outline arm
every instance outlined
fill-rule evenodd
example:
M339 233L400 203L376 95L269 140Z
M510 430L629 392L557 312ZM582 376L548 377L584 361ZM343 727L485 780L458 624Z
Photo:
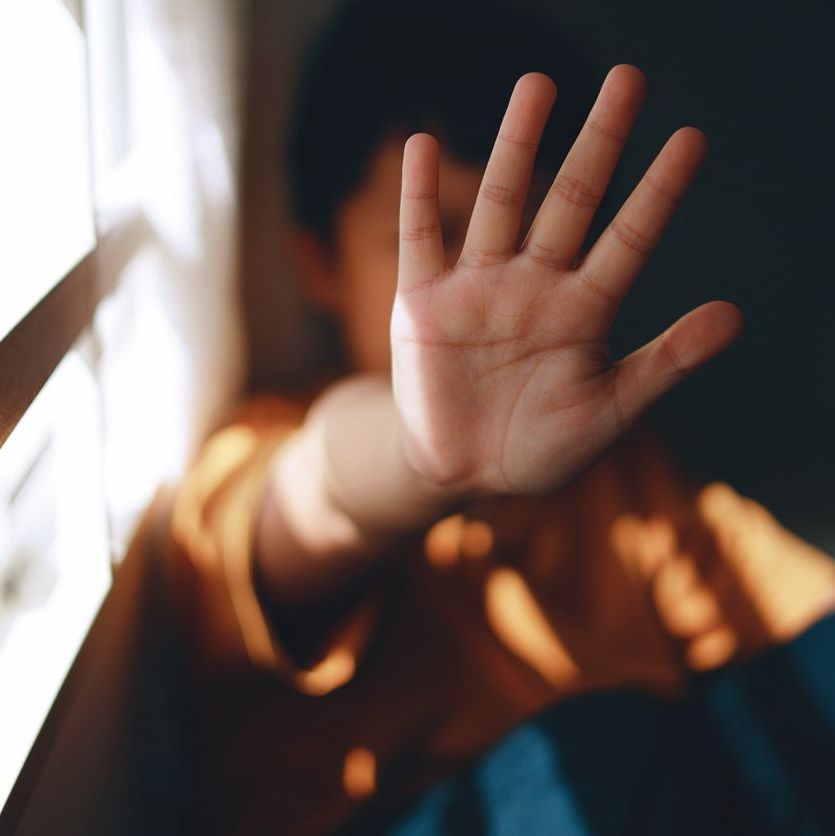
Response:
M358 375L331 386L312 406L302 426L281 446L271 465L267 489L257 525L256 558L263 582L281 602L300 604L338 590L349 579L370 565L399 535L422 528L466 498L463 491L441 487L414 470L403 453L400 423L388 380L376 375Z
M521 78L514 89L481 185L461 258L448 270L438 214L438 145L425 133L411 137L404 148L398 288L392 315L392 396L382 381L376 394L353 383L322 398L297 436L278 454L259 530L260 566L277 593L314 594L323 582L337 584L371 560L395 532L418 528L453 503L478 493L526 493L554 490L579 473L666 390L727 346L741 329L740 312L731 304L714 302L693 311L647 345L617 363L610 360L606 340L617 309L656 244L703 157L706 146L701 132L685 127L672 136L609 227L578 265L580 249L644 97L644 76L632 66L618 66L610 72L585 125L558 174L522 246L518 246L523 205L529 187L536 149L557 92L551 79L535 72Z

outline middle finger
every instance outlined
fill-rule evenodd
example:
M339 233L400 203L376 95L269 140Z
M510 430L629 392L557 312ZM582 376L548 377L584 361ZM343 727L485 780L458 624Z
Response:
M637 67L625 64L612 68L606 77L596 101L584 125L562 165L531 227L523 247L529 255L555 269L564 270L572 266L611 178L638 112L646 96L646 78Z

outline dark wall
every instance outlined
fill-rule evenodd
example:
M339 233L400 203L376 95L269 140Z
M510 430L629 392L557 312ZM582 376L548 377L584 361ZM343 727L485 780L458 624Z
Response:
M820 540L827 523L835 530L835 440L835 326L835 278L829 265L833 191L832 11L823 1L786 4L709 2L680 4L658 0L555 3L535 3L558 20L594 58L602 78L607 68L619 62L637 63L649 76L650 93L600 221L605 223L669 134L681 125L695 124L707 132L712 149L703 170L662 245L623 308L612 342L617 355L637 345L697 304L718 297L741 305L748 323L744 337L732 351L666 398L651 418L690 468L708 478L723 478L772 507L809 536ZM332 3L281 3L252 0L251 75L244 235L254 386L268 389L304 367L313 345L300 323L304 313L286 289L290 271L276 231L283 221L280 195L274 189L272 158L304 40Z
M653 420L691 467L709 477L720 476L793 518L828 516L835 524L835 323L835 272L830 265L835 177L832 95L833 7L823 2L775 3L678 3L644 0L628 3L540 4L557 15L599 64L602 71L621 60L639 65L649 76L650 95L625 156L614 196L623 197L667 135L681 125L696 124L708 134L711 148L707 162L668 235L624 307L615 334L615 351L631 348L695 305L713 298L728 298L741 306L747 321L746 334L734 350L671 395L654 411Z

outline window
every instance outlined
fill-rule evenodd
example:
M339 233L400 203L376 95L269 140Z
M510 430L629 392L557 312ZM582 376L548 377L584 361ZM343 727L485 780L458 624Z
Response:
M59 0L18 0L0 5L0 102L2 106L3 129L0 139L0 226L3 231L0 252L0 337L5 336L48 290L94 247L94 236L90 178L85 47L83 33L69 6Z
M5 805L29 752L107 592L140 516L162 483L177 478L200 440L236 391L242 365L236 313L237 74L241 5L231 0L187 0L174 4L135 0L6 0L0 4L0 98L4 128L0 135L0 437L0 682L0 811Z
M89 348L83 342L64 359L0 451L0 680L5 685L0 691L0 802L4 802L100 605L110 585L107 526L103 498L100 413L97 387L89 365Z
M89 325L104 284L99 280L96 261L99 256L95 225L88 77L88 40L78 4L59 0L13 0L0 5L0 91L4 128L0 140L0 333L0 507L0 682L0 808L4 803L110 584L110 550L104 493L100 394L95 372L98 352Z

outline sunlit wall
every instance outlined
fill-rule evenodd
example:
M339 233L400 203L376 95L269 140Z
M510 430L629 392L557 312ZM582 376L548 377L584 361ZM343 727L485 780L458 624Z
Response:
M124 269L118 291L102 305L95 322L101 349L101 376L106 436L106 479L114 536L122 541L130 535L137 516L162 480L177 478L199 440L222 413L237 389L242 362L235 292L237 245L236 237L239 75L238 6L229 0L128 0L125 10L130 146L126 193L137 195L139 212L150 233Z

